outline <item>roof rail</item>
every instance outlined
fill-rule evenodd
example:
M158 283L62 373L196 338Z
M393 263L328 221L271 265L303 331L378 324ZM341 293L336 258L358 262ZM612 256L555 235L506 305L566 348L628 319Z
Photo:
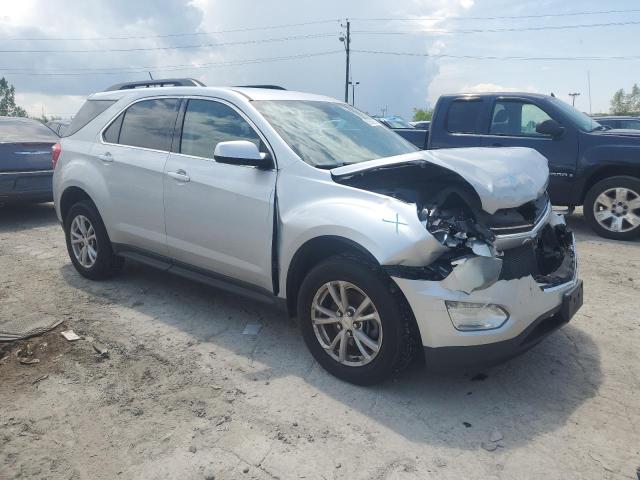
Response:
M104 91L112 91L133 89L142 88L161 87L184 86L206 86L198 80L190 78L176 78L174 79L165 79L147 80L121 83L110 86Z
M265 89L282 90L286 90L285 88L280 86L274 85L239 85L235 87L238 88L258 88Z

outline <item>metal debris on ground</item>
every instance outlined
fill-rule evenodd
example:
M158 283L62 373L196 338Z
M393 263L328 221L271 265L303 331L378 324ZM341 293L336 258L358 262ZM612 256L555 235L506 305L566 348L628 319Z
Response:
M41 376L32 381L33 386L34 385L48 378L50 376L47 374L43 375L41 375Z
M96 356L99 358L103 358L104 359L109 358L109 353L108 349L99 343L92 343L92 346L94 350L97 354Z
M242 333L244 335L257 335L263 326L260 324L247 324L244 329Z
M30 358L20 358L19 361L21 364L26 365L34 365L40 363L40 360L36 358L28 359Z
M6 342L18 340L40 335L58 326L64 320L53 317L53 316L37 312L18 317L4 317L0 316L0 342Z
M65 330L67 331L62 331L61 334L66 340L71 341L76 341L82 338L76 334L73 330Z

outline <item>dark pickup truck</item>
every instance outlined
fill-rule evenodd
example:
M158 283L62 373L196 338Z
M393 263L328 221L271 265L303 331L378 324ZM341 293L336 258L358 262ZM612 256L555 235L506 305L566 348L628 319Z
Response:
M640 237L640 131L608 129L566 103L552 96L528 93L484 93L445 95L440 97L435 107L430 129L417 138L415 130L410 137L402 130L395 130L421 149L468 147L498 147L517 146L534 148L547 158L550 172L549 194L553 205L573 207L583 205L584 217L592 229L601 236L619 240L625 240Z

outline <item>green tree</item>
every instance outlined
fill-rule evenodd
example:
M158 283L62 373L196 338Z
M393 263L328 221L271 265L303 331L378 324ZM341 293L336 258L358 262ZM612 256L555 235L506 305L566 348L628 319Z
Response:
M413 110L414 114L413 117L413 121L429 121L432 119L433 113L433 109L426 108L424 109L414 108Z
M3 76L0 80L0 116L13 116L26 117L27 113L24 109L16 105L15 100L15 87L9 83Z
M640 87L636 84L634 84L631 90L628 94L622 89L615 92L611 100L611 105L610 112L615 115L631 115L640 113Z

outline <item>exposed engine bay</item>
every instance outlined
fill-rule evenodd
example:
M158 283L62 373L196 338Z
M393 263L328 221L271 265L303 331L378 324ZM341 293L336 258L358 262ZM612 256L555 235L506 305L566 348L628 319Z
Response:
M546 191L536 199L513 208L498 209L492 215L483 209L481 199L472 186L459 174L444 167L425 161L416 161L379 167L333 178L336 182L391 197L416 206L416 214L427 231L447 249L435 262L423 267L389 265L383 266L390 275L404 278L443 281L444 286L468 293L485 288L499 280L511 280L531 275L542 288L570 281L574 273L575 263L573 247L573 236L560 216L552 212ZM500 239L520 234L524 237L516 245L500 248ZM549 223L542 228L540 224L548 217ZM536 235L526 236L535 230Z

